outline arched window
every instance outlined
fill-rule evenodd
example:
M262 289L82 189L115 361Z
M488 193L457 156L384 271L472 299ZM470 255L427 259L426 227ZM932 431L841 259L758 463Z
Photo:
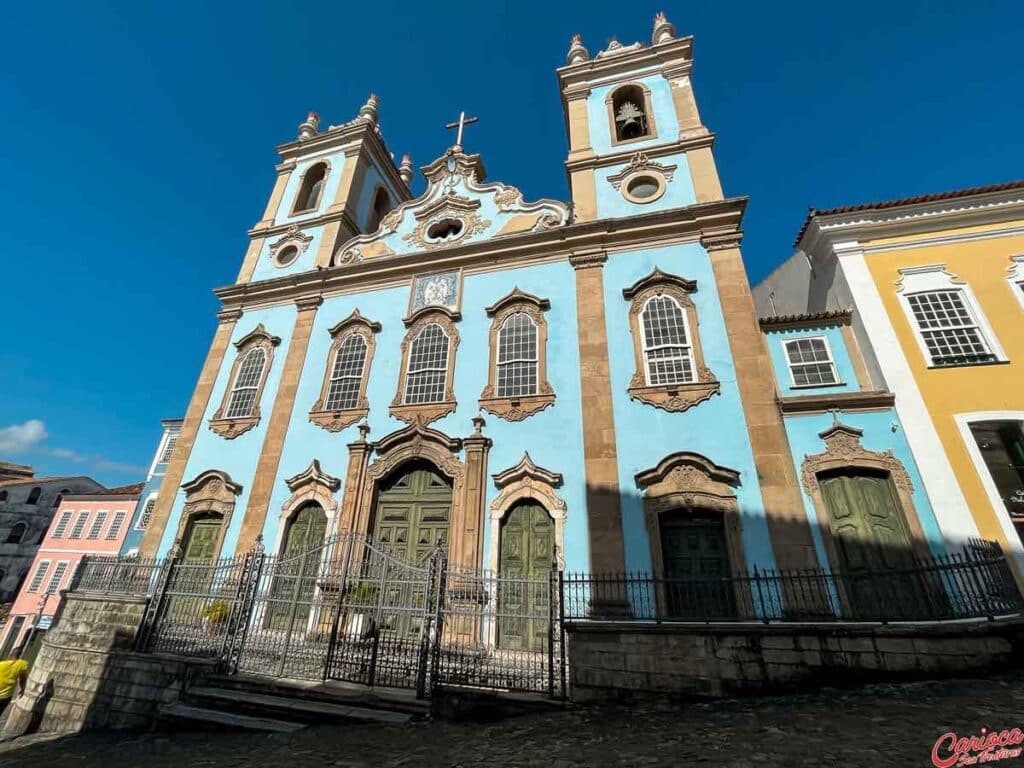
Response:
M629 318L634 344L636 367L628 391L632 398L669 411L683 411L709 398L720 391L720 384L705 365L699 337L697 309L690 295L696 291L696 282L656 270L622 292L631 303Z
M375 347L375 335L381 328L380 324L369 320L355 310L350 316L329 330L333 341L327 356L327 363L319 398L314 404L309 415L310 421L332 432L340 431L366 415L369 408L366 393L370 365Z
M28 527L25 522L17 522L11 529L6 539L6 544L17 544L21 543Z
M448 353L448 337L439 324L429 324L424 327L413 341L410 350L404 402L408 404L414 404L438 402L443 399Z
M41 487L34 487L31 491L27 499L26 503L31 504L37 504L39 500L41 493Z
M367 233L375 232L379 227L381 221L391 208L391 204L390 197L384 188L378 187L374 195L366 228Z
M260 420L260 399L273 358L273 350L280 343L280 339L269 334L261 324L234 344L238 350L229 378L230 386L226 388L221 405L214 414L209 426L214 432L231 439L254 427Z
M367 349L365 340L359 334L353 334L347 337L336 353L329 383L329 389L325 406L325 410L336 410L354 408L357 403Z
M416 311L406 322L408 330L401 346L402 358L398 390L390 410L391 415L404 421L424 424L454 411L456 405L453 385L455 354L459 338L454 322L460 315L443 307L432 306Z
M660 385L686 383L694 381L694 374L689 330L682 307L670 296L662 295L649 298L641 314L643 329L643 345L648 385Z
M520 311L511 315L503 322L499 334L496 379L497 377L496 397L516 397L536 394L537 390L538 359L537 344L537 328L529 316Z
M544 313L550 306L550 302L516 289L485 310L493 320L490 331L490 366L488 384L480 396L480 406L485 410L507 420L520 421L554 403L554 393L546 379L546 349L547 327Z
M300 213L312 211L319 207L320 199L327 173L328 167L326 163L317 163L309 168L304 175L296 201L293 213Z
M610 107L614 134L614 144L633 140L653 135L651 128L650 100L645 89L638 85L625 85L615 90L610 97Z
M0 502L4 502L7 501L8 497L8 491L6 490L0 490Z
M246 353L235 379L225 417L230 418L246 417L252 415L253 408L266 361L266 354L263 349L257 347Z

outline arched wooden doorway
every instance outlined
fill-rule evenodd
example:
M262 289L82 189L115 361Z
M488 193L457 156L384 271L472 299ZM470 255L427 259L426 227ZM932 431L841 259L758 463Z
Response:
M314 501L302 506L288 519L271 588L269 625L275 629L287 629L290 622L293 629L303 627L308 619L320 568L327 526L327 518L323 507Z
M546 648L549 641L549 595L544 585L550 585L550 577L555 551L555 527L552 518L544 507L532 499L524 499L511 508L501 522L499 568L502 592L499 596L498 644L502 649L537 650Z
M662 553L662 566L666 580L665 596L668 613L673 618L694 617L701 618L734 616L736 611L734 591L730 579L732 571L726 531L721 512L699 507L668 509L659 515L658 521Z
M416 459L402 465L379 484L371 531L373 539L395 556L413 562L420 562L434 550L438 544L447 541L453 498L452 481L444 475L429 461Z

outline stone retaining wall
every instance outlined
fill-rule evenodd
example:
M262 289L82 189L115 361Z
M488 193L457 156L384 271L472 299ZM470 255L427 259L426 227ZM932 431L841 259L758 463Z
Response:
M1024 649L1024 622L1017 620L942 624L864 625L655 624L607 622L578 622L566 626L571 698L577 702L644 694L698 696L719 696L780 690L816 683L833 685L866 680L917 677L939 678L1019 663Z
M177 659L133 652L136 634L142 622L146 604L145 598L70 593L65 595L53 629L46 636L30 673L25 693L11 705L1 736L8 738L31 732L72 732L95 727L128 728L150 726L160 704L176 701L186 683L205 673L207 666L194 660Z

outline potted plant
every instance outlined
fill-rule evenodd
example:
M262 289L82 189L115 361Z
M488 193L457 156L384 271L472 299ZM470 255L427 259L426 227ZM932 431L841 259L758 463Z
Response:
M230 613L230 606L228 602L221 599L217 599L205 606L201 612L201 617L207 629L214 632L219 632L227 620Z

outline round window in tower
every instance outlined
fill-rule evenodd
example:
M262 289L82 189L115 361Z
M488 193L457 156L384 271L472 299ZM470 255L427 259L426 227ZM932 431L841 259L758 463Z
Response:
M299 252L297 247L293 245L289 245L278 252L275 257L275 262L278 267L285 267L290 265L298 258Z
M626 199L636 203L648 203L658 199L665 193L665 181L663 176L651 174L642 174L631 177L623 186L623 194Z

